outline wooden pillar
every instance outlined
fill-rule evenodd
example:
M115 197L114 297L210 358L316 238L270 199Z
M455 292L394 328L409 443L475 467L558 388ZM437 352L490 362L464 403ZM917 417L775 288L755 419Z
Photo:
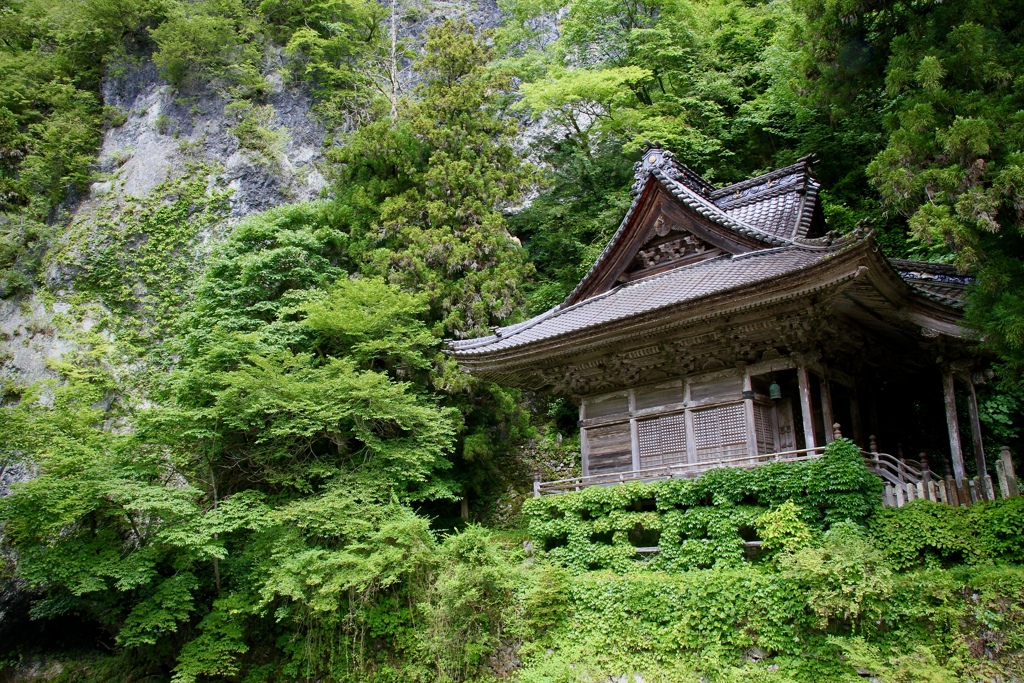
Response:
M965 471L961 446L961 440L956 409L954 380L952 374L947 370L942 375L947 423L949 435L954 476L958 487L962 487L965 480Z
M629 423L630 429L631 455L632 457L632 470L637 471L641 470L638 424L636 419L632 415ZM631 416L636 410L636 400L634 391L630 389L628 395L628 406Z
M812 407L811 394L808 369L803 365L797 366L797 373L799 389L802 419L805 438L805 447L809 449L816 447L814 432L814 419Z
M639 444L638 425L636 419L630 419L629 423L630 427L631 454L632 458L632 471L638 471L641 469L640 453Z
M987 466L982 436L979 414L975 389L973 382L969 374L964 381L968 389L968 403L972 442L976 460L976 464L979 476L983 477L987 475ZM988 490L982 487L986 497L993 498Z
M686 408L684 416L685 422L687 450L687 459L689 463L697 463L697 458L696 439L693 418L693 412L691 408L691 402L692 398L691 389L691 382L687 378L684 385L684 401Z
M862 448L866 447L863 432L862 418L860 410L859 395L855 385L848 388L849 394L850 415L851 414L853 441Z
M756 457L758 453L756 431L756 420L755 422L752 381L749 370L745 368L742 388L744 401L745 418L747 429L747 445L749 457Z
M833 439L832 428L834 421L830 383L825 373L819 379L819 386L825 432L824 438L826 444L830 443Z
M589 446L587 432L586 428L580 427L580 434L581 456L581 472L584 477L589 476ZM579 418L581 424L586 417L586 403L581 398L579 410Z

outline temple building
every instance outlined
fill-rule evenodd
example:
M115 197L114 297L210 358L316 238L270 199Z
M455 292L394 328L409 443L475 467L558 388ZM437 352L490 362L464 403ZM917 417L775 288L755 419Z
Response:
M637 165L634 203L593 267L563 303L527 321L494 330L490 336L450 342L450 351L467 372L499 383L569 397L580 406L582 473L571 485L695 475L710 468L816 456L833 437L836 423L868 453L879 451L873 437L889 452L927 453L936 469L947 462L958 485L965 479L964 453L982 473L985 461L973 385L985 380L985 366L962 322L965 287L970 280L948 265L886 259L873 234L859 231L841 236L828 231L809 159L718 190L663 150L651 149ZM968 410L957 411L957 394Z

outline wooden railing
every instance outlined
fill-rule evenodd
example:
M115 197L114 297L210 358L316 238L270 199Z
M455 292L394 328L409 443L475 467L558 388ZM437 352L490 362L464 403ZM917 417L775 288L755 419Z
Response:
M824 446L811 449L804 449L752 456L748 455L711 462L682 463L638 470L591 475L546 482L534 481L534 497L576 491L591 486L605 486L634 481L652 481L676 478L694 478L710 470L726 468L752 468L774 462L797 462L820 458L824 451Z
M992 499L996 496L990 476L963 481L959 486L950 475L942 477L929 469L927 461L896 457L887 453L861 450L867 468L884 481L883 504L888 507L900 507L913 500L924 499L956 506L972 504L981 500ZM711 470L727 468L752 468L774 462L798 462L821 458L826 447L818 447L752 456L748 455L711 462L681 463L632 471L606 473L544 482L537 479L534 483L534 497L577 491L592 486L607 486L634 481L654 481L677 478L695 478ZM1015 477L1012 496L1017 494Z
M920 461L909 459L900 459L886 453L862 451L865 463L869 469L886 481L895 485L899 484L916 483L929 480L938 480L942 478L926 467L928 466Z
M912 500L923 499L955 506L964 506L985 500L993 500L996 496L990 475L963 481L959 484L948 474L944 477L928 469L927 462L893 456L885 453L862 451L865 462L869 469L884 481L883 504L887 507L901 507Z

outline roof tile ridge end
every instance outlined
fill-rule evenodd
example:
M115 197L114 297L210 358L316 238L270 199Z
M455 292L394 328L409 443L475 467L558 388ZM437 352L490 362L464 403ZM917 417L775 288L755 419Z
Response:
M800 215L796 225L794 237L805 237L810 227L813 217L821 184L810 178L805 188L800 208Z

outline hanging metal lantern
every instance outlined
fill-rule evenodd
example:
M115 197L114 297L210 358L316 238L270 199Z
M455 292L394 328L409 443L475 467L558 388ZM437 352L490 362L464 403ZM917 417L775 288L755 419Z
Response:
M782 394L780 385L775 381L773 380L769 387L769 395L770 399L774 401L782 399Z

